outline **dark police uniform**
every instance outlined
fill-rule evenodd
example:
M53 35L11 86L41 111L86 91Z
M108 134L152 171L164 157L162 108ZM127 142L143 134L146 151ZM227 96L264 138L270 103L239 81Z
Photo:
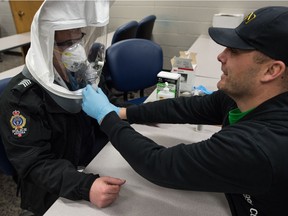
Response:
M77 166L85 166L89 163L108 141L106 136L100 130L96 120L89 117L83 112L72 114L62 109L49 95L41 86L31 80L26 78L22 73L12 79L3 93L0 100L1 124L1 134L8 157L18 173L21 190L21 207L33 212L37 215L42 215L59 196L74 200L78 200L83 199L88 201L90 188L94 180L100 175L82 173L77 171Z

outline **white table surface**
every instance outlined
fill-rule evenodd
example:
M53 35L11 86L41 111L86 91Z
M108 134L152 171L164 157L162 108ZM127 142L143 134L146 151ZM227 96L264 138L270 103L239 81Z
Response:
M26 33L22 33L9 36L1 38L0 39L0 51L3 51L11 49L25 45L30 43L30 32L24 32Z
M149 182L137 174L114 148L109 142L86 168L84 172L89 172L126 179L126 183L122 187L119 198L110 206L102 209L99 209L86 201L72 201L62 198L58 199L46 213L45 216L88 216L92 215L103 216L121 215L130 216L158 216L162 215L169 216L226 216L230 215L230 210L223 194L218 193L214 193L187 191L164 188ZM216 126L203 126L203 130L196 131L196 125L183 125L159 124L156 126L138 125L132 125L136 130L160 144L167 146L172 146L179 143L187 143L196 142L209 137L221 128Z
M22 72L22 71L24 67L24 65L21 65L16 67L3 72L0 72L0 80L3 79L10 77L13 77L19 73Z

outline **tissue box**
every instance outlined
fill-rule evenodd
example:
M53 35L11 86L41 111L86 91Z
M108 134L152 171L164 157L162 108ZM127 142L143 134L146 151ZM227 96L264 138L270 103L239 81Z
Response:
M157 79L158 79L156 92L157 98L157 100L168 98L175 98L179 96L179 91L180 79L181 75L180 74L162 71L157 74ZM167 81L169 90L168 94L164 92L164 88L166 87L166 83Z
M189 91L189 93L192 89L194 85L195 80L196 72L195 70L197 65L196 62L196 53L194 53L187 51L180 51L180 55L179 57L175 57L175 55L171 60L172 69L171 72L173 73L177 73L181 75L180 82L180 92Z
M213 19L212 26L215 27L231 28L235 28L242 22L244 18L244 14L232 14L224 13L220 13L218 14L214 14Z

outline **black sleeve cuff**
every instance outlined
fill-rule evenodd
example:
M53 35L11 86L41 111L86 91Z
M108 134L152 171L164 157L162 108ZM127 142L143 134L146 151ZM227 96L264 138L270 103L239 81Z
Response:
M86 181L85 181L80 190L80 193L82 197L82 199L90 202L90 190L92 185L96 179L100 177L97 173L96 175L91 174L87 174L87 176L88 180Z

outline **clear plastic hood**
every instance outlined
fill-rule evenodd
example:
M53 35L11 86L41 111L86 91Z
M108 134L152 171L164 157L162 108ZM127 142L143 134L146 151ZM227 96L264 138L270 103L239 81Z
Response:
M70 99L82 99L82 88L88 83L93 84L95 78L95 85L97 85L97 79L91 75L93 71L100 74L104 63L107 35L106 27L109 21L109 0L97 0L95 1L45 1L35 15L31 27L31 45L26 57L26 64L29 71L38 83L50 92L58 96Z

